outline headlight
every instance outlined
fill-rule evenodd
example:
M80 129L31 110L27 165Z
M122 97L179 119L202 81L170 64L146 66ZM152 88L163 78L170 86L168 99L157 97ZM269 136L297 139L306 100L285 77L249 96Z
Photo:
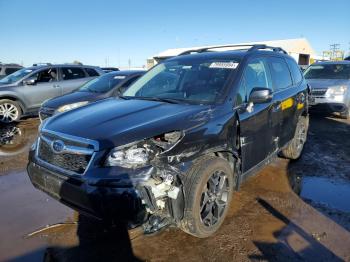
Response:
M58 108L57 111L58 112L62 113L63 112L70 110L86 105L89 102L87 101L81 101L83 102L79 102L65 105Z
M326 96L330 97L331 96L344 95L347 90L347 86L335 86L328 88L328 89L326 93Z
M149 145L145 141L137 143L134 143L112 149L107 158L105 164L107 166L118 166L126 168L137 168L142 167L148 164L149 162L150 155L154 155L154 151L150 149L150 145Z
M180 141L183 136L183 132L177 131L171 132L156 136L152 138L132 143L114 148L110 152L107 157L105 161L105 166L118 166L126 168L138 168L143 167L149 164L157 155L167 151L173 147Z

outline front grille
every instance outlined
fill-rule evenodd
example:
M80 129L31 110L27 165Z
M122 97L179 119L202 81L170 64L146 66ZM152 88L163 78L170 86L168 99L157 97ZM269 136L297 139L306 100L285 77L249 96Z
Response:
M38 158L45 162L55 166L63 169L69 171L79 174L83 174L85 171L92 157L92 154L84 154L71 152L67 152L57 153L52 149L50 141L54 140L45 139L41 138L39 141L38 150Z
M324 96L326 94L327 90L328 89L314 89L311 91L311 95L316 97L320 96Z

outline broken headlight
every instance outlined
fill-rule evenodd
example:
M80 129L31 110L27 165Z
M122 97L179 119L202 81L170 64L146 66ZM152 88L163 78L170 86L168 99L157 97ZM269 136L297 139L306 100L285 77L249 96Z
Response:
M148 144L144 141L142 142L130 144L112 149L107 158L105 164L107 166L118 166L126 168L137 168L145 166L149 163L150 156L154 154L150 149Z
M159 136L156 136L150 139L144 140L137 142L132 143L114 148L109 153L105 162L105 166L118 166L126 168L138 168L143 167L147 165L159 154L170 149L173 146L183 137L183 132L173 131L175 132L166 133Z

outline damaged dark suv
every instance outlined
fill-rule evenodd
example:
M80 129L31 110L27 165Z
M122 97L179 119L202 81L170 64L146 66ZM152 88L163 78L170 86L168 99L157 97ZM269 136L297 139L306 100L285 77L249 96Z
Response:
M299 158L306 140L308 125L308 87L295 61L283 49L262 45L247 46L229 46L240 50L222 51L223 46L199 49L185 52L154 67L132 85L119 97L96 102L55 116L42 123L39 136L30 153L28 171L32 183L38 188L78 211L107 221L126 220L131 227L142 226L146 233L154 232L166 226L176 226L188 233L198 237L207 237L214 233L222 224L230 204L234 200L233 193L245 179L270 162L278 155L292 159Z

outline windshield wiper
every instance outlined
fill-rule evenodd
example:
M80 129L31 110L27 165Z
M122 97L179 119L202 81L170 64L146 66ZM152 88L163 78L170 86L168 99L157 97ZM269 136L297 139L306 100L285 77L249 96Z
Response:
M156 101L169 103L173 104L177 104L180 103L180 100L168 98L152 97L140 97L136 96L132 98L144 100Z

